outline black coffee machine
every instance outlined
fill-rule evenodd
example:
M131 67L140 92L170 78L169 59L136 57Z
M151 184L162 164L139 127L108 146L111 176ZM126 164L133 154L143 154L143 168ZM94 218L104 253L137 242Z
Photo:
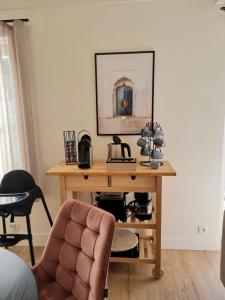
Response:
M93 160L92 148L91 141L90 133L89 132L85 130L81 130L78 134L78 167L84 169L89 168L92 166ZM81 137L80 138L81 133L86 133Z

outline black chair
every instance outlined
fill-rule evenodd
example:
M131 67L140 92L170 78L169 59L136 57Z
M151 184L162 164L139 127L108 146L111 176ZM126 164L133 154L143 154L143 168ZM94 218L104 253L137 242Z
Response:
M53 223L42 191L40 187L36 185L34 180L32 176L27 171L21 170L14 170L4 175L1 182L0 187L0 216L2 217L3 233L4 234L0 234L0 246L6 247L15 245L20 241L24 239L28 239L30 251L31 262L34 266L35 262L33 247L32 236L29 214L30 215L34 201L39 198L42 202L50 224L52 226ZM6 218L10 216L12 222L14 222L14 217L26 217L27 230L27 234L7 234L6 225Z

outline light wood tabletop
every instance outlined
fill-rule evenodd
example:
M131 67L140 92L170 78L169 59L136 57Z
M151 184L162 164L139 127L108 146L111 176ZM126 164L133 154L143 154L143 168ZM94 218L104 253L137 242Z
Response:
M155 176L177 176L175 171L168 161L163 161L163 165L156 169L151 169L150 167L142 166L138 161L136 164L136 170L124 170L120 169L116 170L111 170L107 169L106 163L102 161L94 161L92 167L88 169L81 169L76 165L67 165L64 161L57 164L46 171L46 175L55 175L59 176L70 175L86 175L84 174L99 176L104 175L109 176L113 175L120 176L134 175Z

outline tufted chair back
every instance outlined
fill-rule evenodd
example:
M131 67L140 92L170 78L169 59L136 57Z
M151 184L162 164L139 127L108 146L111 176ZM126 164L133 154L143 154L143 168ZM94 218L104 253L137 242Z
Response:
M76 200L67 200L60 209L53 226L46 246L40 261L32 270L36 279L39 291L39 300L45 300L49 299L54 300L100 300L104 299L104 290L106 282L111 245L115 226L115 220L112 215L98 208Z

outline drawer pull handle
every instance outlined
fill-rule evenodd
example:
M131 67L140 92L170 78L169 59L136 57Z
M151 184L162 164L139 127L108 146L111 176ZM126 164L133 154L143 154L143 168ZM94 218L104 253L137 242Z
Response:
M87 180L88 179L88 175L84 175L84 179Z
M134 181L136 178L136 176L131 176L131 179Z

